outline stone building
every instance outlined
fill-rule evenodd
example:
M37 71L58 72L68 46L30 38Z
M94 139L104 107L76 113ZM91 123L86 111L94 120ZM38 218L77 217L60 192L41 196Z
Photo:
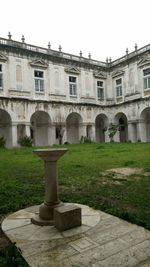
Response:
M58 51L52 50L49 43L47 49L27 44L23 35L21 42L13 41L9 32L8 39L0 38L0 135L5 137L7 147L13 147L18 146L18 139L25 135L33 137L34 145L41 146L55 144L61 142L78 143L83 135L97 142L109 142L109 138L107 128L110 123L120 124L119 130L115 136L115 141L120 142L124 142L129 140L133 142L141 141L146 142L150 141L150 45L138 49L136 44L134 52L129 53L126 50L126 55L114 61L110 59L105 62L97 61L92 59L90 53L88 58L83 57L81 51L79 56L68 54L63 52L60 45Z

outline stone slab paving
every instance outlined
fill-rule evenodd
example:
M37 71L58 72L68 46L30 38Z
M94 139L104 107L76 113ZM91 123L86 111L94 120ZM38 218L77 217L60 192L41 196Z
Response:
M11 241L16 243L16 246L21 249L23 256L31 267L110 267L129 267L133 266L140 267L150 267L150 231L146 230L142 227L129 223L116 217L97 210L95 210L84 205L77 204L82 210L82 226L62 232L58 231L54 226L39 226L31 223L31 218L36 211L38 214L39 206L36 206L21 210L10 215L2 222L2 229Z

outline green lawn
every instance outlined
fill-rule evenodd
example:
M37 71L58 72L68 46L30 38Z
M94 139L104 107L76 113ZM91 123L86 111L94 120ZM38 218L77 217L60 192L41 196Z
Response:
M68 148L68 152L59 160L58 169L59 167L59 183L60 199L66 202L75 202L82 203L115 215L127 220L143 226L150 230L150 143L145 144L139 143L135 144L125 143L123 144L117 143L102 144L91 144L69 145L63 146ZM33 154L33 148L23 148L19 149L0 149L0 214L5 214L29 206L42 203L44 194L44 185L43 181L44 172L43 163L37 156ZM143 168L145 172L139 175L132 175L127 179L123 179L118 182L116 178L111 174L104 174L105 170L119 167L136 167Z

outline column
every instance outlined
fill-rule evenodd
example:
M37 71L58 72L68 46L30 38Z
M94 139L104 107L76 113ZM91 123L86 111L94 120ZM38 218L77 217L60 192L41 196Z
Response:
M104 133L105 137L105 141L106 143L110 142L110 139L108 130L107 129Z
M53 215L54 211L54 207L55 208L60 206L64 204L59 200L58 195L58 187L57 166L57 162L60 157L64 155L67 151L68 150L63 148L61 149L39 149L32 151L44 161L45 173L44 178L45 176L45 198L44 203L40 206L39 210L39 214L35 214L35 215L31 220L34 224L41 225L53 225L54 223Z
M95 124L93 124L92 126L91 124L91 128L90 135L91 141L95 142L96 141L96 137Z
M87 128L86 130L87 124L83 123L82 122L79 126L79 143L80 141L82 136L85 137L87 136Z
M138 140L140 140L142 142L147 142L147 132L146 125L145 121L142 121L142 120L138 122L138 127L137 125L138 129Z
M62 131L63 131L62 143L63 145L66 141L67 143L67 134L66 125L63 125Z
M114 136L114 138L113 138L115 142L120 142L120 131L118 129Z
M31 136L30 127L30 123L31 122L25 124L25 135L29 137Z
M11 146L13 147L17 147L18 146L17 137L17 123L12 123L11 128Z
M135 123L129 122L128 123L128 140L132 142L136 142L137 140L136 125Z
M51 124L49 125L48 126L48 145L51 145L56 144L56 126Z

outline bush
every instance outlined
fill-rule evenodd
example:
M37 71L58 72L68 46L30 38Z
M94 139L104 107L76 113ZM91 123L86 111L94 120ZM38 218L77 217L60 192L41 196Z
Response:
M92 143L91 139L86 137L84 137L84 143L89 143L87 144Z
M64 141L64 145L69 145L70 143L66 141L65 143Z
M4 136L1 136L0 139L0 147L5 147L6 140L5 140Z
M31 147L33 142L31 138L31 137L25 135L24 137L19 138L18 143L23 147Z
M86 143L92 143L91 139L85 136L81 136L80 142L81 144Z

